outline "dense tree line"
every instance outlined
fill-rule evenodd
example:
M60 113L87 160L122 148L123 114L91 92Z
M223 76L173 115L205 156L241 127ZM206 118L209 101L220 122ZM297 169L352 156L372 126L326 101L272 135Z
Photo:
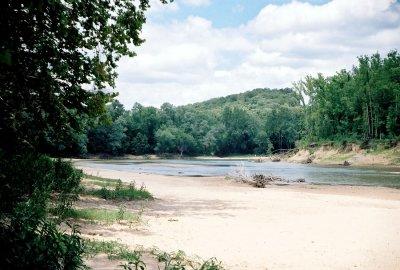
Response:
M319 73L316 77L309 76L294 85L295 90L308 100L308 104L304 106L305 115L304 137L310 140L320 140L357 139L363 141L374 139L397 139L400 134L400 54L396 51L392 51L383 59L378 53L371 56L363 56L358 58L358 65L353 67L351 71L343 70L330 77L325 77Z
M160 108L148 107L137 104L127 111L117 99L108 104L106 114L91 122L87 131L79 136L71 137L70 142L75 139L75 155L90 154L104 154L113 155L132 154L136 155L147 154L212 155L245 154L267 154L275 150L292 148L300 137L302 114L298 94L289 89L257 89L252 91L195 104L176 107L167 103L163 104ZM277 125L273 123L281 123Z
M334 140L367 142L372 139L390 139L397 140L400 133L400 57L397 51L392 51L383 60L379 54L360 57L357 65L350 71L343 70L330 77L325 77L320 74L314 77L309 76L293 85L293 89L257 89L243 93L178 107L165 103L160 108L148 107L137 104L127 111L117 99L107 106L106 113L94 120L84 120L88 123L86 132L69 136L70 142L74 142L75 150L69 153L74 155L97 154L119 155L126 154L140 155L145 154L210 155L248 154L267 154L294 148L299 140L306 142Z

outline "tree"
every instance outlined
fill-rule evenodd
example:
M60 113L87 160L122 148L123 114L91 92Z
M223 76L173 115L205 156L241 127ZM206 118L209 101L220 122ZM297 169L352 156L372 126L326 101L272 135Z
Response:
M91 153L97 153L115 155L121 155L123 152L123 140L125 139L124 126L122 119L118 119L114 122L102 124L94 128L89 130L88 137L88 148Z
M160 117L159 112L156 108L152 107L144 107L139 104L135 104L131 111L127 112L124 117L126 128L125 132L126 136L124 143L124 148L127 153L136 154L144 154L153 152L154 147L156 146L155 135L156 130L160 127Z
M258 132L255 139L256 147L254 151L257 154L269 154L271 151L273 147L273 146L270 140L269 135L266 131L261 130L261 131Z
M307 76L305 80L295 86L298 90L308 95L309 103L305 110L305 119L306 133L309 138L334 140L340 138L346 139L353 138L367 141L372 139L395 138L400 135L399 128L400 124L399 120L400 72L400 57L397 51L392 51L383 59L378 53L371 56L362 56L358 58L358 64L350 71L343 70L330 77L324 77L319 74L316 78Z
M122 104L116 99L114 99L111 103L111 104L107 106L107 110L109 115L110 115L111 121L115 121L125 113L125 110L123 104Z
M105 104L115 95L102 93L102 89L108 86L114 87L116 62L123 56L135 56L131 44L138 46L144 41L140 36L142 26L145 21L144 11L150 6L148 0L130 1L92 0L17 1L7 0L1 2L0 28L3 34L0 44L0 118L0 144L1 186L0 197L2 201L0 220L0 244L8 251L0 258L0 268L73 269L81 266L82 243L76 234L69 235L58 231L56 226L48 217L49 202L53 195L60 199L60 209L67 209L70 203L77 191L81 174L75 171L70 164L60 161L54 161L42 155L49 138L55 142L64 140L63 136L71 130L78 131L83 128L81 119L99 115L105 111ZM62 211L57 214L62 217Z
M295 110L284 106L280 106L273 109L269 115L265 123L265 131L269 136L270 143L272 143L274 149L280 151L290 149L294 147L296 142L300 137L300 132L302 128L301 123L301 113Z
M161 105L160 112L161 112L160 115L161 121L166 125L172 125L175 121L176 123L176 113L175 109L173 105L169 103L165 103Z
M176 140L172 130L167 128L163 128L165 129L161 129L157 130L156 135L155 133L157 143L155 149L156 153L175 153L177 149Z
M225 141L224 152L229 153L251 153L255 147L254 140L256 132L256 123L255 118L251 116L248 112L242 109L236 107L231 109L227 107L224 110L222 114L222 122L224 125L226 134Z
M1 112L3 117L0 128L2 137L7 138L12 141L1 140L1 148L10 151L15 151L25 143L34 148L45 136L46 132L52 128L62 133L66 126L76 127L74 112L81 114L93 114L104 108L100 105L111 96L98 91L107 86L114 86L116 61L123 55L134 56L134 52L129 48L129 44L140 45L143 41L139 36L142 25L145 21L144 11L148 8L148 1L141 0L137 7L133 1L107 1L3 1L2 6L1 27L6 38L0 41L1 56L0 79L2 87L1 96L2 103ZM84 85L92 85L93 91L86 91Z
M165 127L159 129L156 133L156 140L157 142L155 150L158 153L171 153L169 154L179 153L181 157L184 154L195 154L195 142L194 137L190 135L175 127Z

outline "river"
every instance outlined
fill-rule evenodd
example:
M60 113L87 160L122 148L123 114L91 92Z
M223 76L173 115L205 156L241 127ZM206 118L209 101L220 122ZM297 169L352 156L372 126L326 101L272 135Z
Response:
M317 184L342 185L358 185L379 186L400 188L400 169L387 168L383 167L369 167L369 168L333 166L326 166L310 165L281 162L266 162L260 163L244 160L187 159L179 160L170 159L164 160L83 160L75 161L75 165L93 168L135 172L138 173L144 173L165 175L196 176L196 177L209 176L247 175L260 174L279 176L289 180L294 180L300 178L304 178L306 183Z

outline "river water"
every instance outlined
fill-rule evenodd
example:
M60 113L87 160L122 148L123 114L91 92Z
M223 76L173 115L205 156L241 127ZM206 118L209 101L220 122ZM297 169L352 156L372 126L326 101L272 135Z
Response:
M380 167L366 168L347 167L337 166L323 166L309 165L281 162L268 162L258 163L246 160L219 160L191 159L189 160L84 160L76 161L75 165L101 169L107 169L140 173L147 173L164 175L185 176L215 176L264 174L284 177L285 179L292 180L300 178L304 178L307 183L318 184L343 185L361 185L380 186L400 188L400 170Z

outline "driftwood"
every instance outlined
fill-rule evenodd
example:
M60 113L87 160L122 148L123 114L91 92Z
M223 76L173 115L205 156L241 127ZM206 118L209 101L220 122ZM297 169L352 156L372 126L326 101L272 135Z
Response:
M232 175L228 176L228 178L230 178L238 182L239 182L251 185L258 188L264 188L268 185L286 185L292 183L304 183L306 179L302 178L299 178L294 180L290 179L286 179L282 177L278 176L259 174L250 175L248 172L247 173L243 164L242 164L237 167L237 168Z
M252 185L255 187L260 188L264 188L268 185L274 184L291 183L304 183L306 179L302 178L300 178L291 181L281 177L277 176L258 174L254 175L253 175L252 179L246 181L247 183Z

